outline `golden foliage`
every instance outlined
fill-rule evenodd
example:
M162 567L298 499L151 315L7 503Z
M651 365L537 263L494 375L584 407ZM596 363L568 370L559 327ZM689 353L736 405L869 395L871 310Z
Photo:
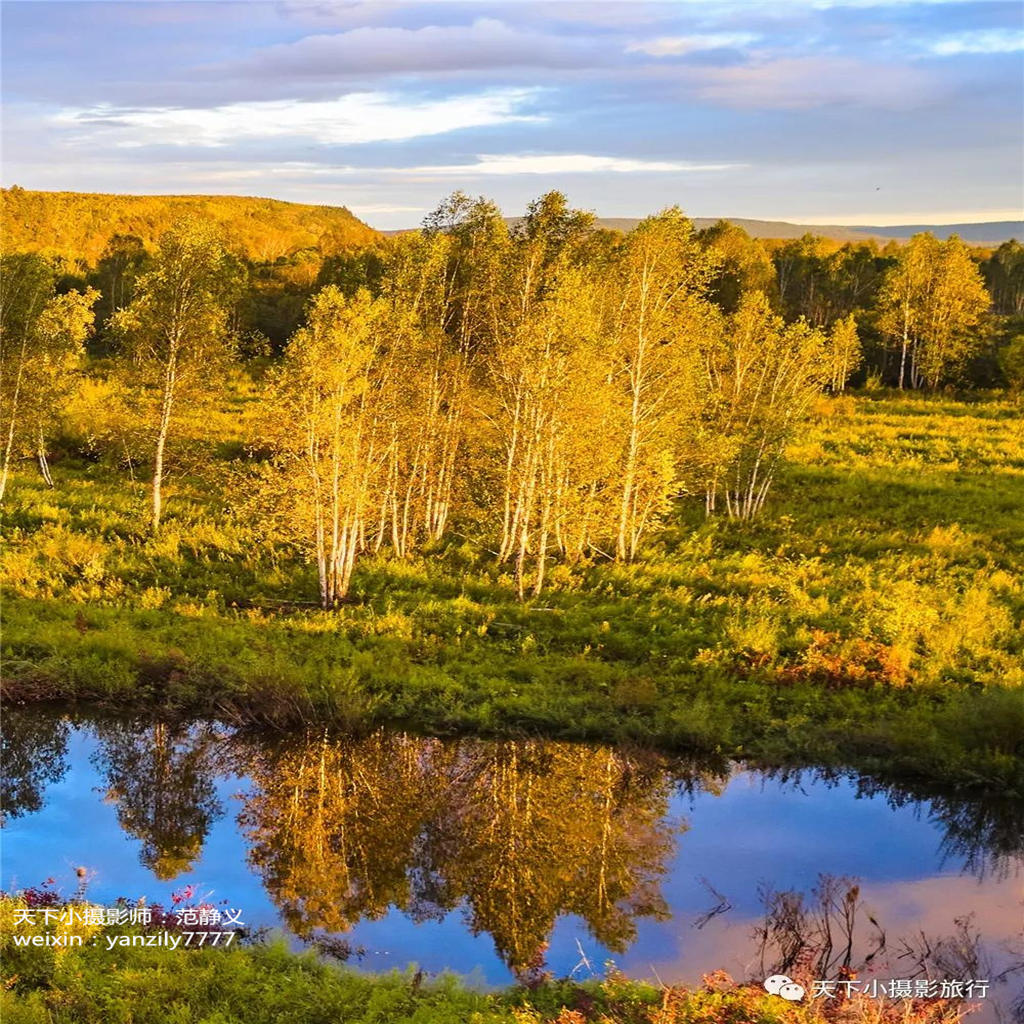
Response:
M141 196L39 191L11 188L2 190L2 212L8 248L58 257L70 265L96 265L113 235L137 236L147 249L154 249L165 232L176 222L189 216L221 227L245 257L261 263L314 247L326 256L353 245L370 243L380 236L344 208L289 203L278 200L225 196Z

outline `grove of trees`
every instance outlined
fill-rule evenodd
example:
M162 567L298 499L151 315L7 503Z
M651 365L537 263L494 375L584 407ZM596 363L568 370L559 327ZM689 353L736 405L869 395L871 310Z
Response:
M811 237L772 245L724 222L699 234L677 207L649 217L627 234L594 229L593 219L552 191L531 204L525 217L510 225L491 201L452 194L416 232L313 251L307 246L266 261L212 219L191 216L172 222L153 245L117 230L87 267L35 252L4 253L0 358L4 453L0 497L13 459L36 458L48 483L47 446L67 403L83 382L103 380L116 390L137 439L136 456L151 472L150 529L161 529L166 459L180 416L226 394L232 365L246 367L262 409L241 484L271 537L300 546L317 566L323 607L345 600L359 553L389 547L399 558L439 540L457 523L511 572L519 597L542 592L551 560L636 559L679 499L701 500L707 512L746 520L763 510L788 442L817 396L866 379L911 389L975 383L1019 386L1024 249L1014 241L988 255L923 233L903 246L839 245Z

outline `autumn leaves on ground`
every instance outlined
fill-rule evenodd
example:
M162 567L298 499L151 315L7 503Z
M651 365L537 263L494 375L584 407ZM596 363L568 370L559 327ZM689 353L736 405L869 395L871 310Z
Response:
M992 253L920 235L907 246L837 245L818 238L767 245L724 223L698 234L678 210L651 217L628 235L599 230L552 192L511 230L491 203L450 196L418 233L383 239L342 211L246 206L247 200L117 200L104 221L93 198L10 192L4 203L19 226L3 259L3 364L4 686L8 701L96 701L114 709L271 723L403 724L419 731L615 739L778 764L840 765L911 783L1024 794L1024 614L1023 249L1011 242ZM738 992L640 998L628 1008L594 991L581 1020L819 1020L772 997ZM533 1020L526 1009L451 990L452 1019ZM283 993L283 955L269 950L229 968ZM412 1018L427 993L398 978L375 990ZM357 984L305 962L287 983L324 990ZM233 959L187 955L217 985ZM168 959L137 967L156 994ZM263 245L252 219L270 218Z

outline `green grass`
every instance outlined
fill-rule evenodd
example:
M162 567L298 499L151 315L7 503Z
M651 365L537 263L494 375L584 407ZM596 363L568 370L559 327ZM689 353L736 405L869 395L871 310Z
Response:
M946 1000L898 1000L889 1007L867 997L796 1004L768 994L757 985L737 985L723 975L710 977L701 988L664 987L626 979L611 970L606 978L583 982L539 979L537 984L487 992L477 991L452 975L426 979L413 967L401 973L370 975L305 954L291 953L283 942L235 944L213 948L107 946L105 935L143 935L138 927L96 928L78 923L49 930L81 938L83 944L65 948L14 946L13 935L40 935L42 927L15 922L15 909L26 905L22 899L0 896L0 1016L6 1024L546 1024L824 1024L831 1020L847 1024L950 1024L962 1018L960 1008Z
M1020 408L997 397L969 402L881 394L821 400L759 522L705 521L698 502L681 501L675 518L634 565L554 566L548 591L535 601L518 604L507 568L496 565L479 540L460 537L408 561L373 556L358 564L351 603L332 613L305 606L316 594L315 573L289 550L269 548L220 494L234 445L212 444L222 455L203 476L179 474L169 496L166 526L156 540L144 532L146 488L115 466L68 457L53 466L58 488L50 492L29 472L12 480L5 527L4 678L11 699L99 701L116 708L161 708L275 722L334 720L349 725L390 722L432 731L632 740L782 763L845 765L891 777L1024 793L1024 433ZM227 411L217 422L225 441L234 440Z

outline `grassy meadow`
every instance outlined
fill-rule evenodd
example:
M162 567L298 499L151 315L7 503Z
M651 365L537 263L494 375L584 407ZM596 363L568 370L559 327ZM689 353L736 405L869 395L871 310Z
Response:
M256 412L255 387L242 377L216 415L192 416L168 486L166 520L155 538L143 526L149 492L145 467L119 465L117 457L86 458L72 430L51 459L56 487L48 489L30 462L21 462L5 508L3 680L8 700L69 700L279 724L325 719L349 726L390 722L425 730L630 740L778 763L813 762L971 788L1024 792L1024 428L1020 406L996 394L967 400L879 391L819 399L762 516L755 523L705 519L700 498L679 501L673 520L633 565L594 559L574 567L553 565L542 597L519 603L511 577L473 533L471 516L462 517L449 540L407 560L368 555L358 562L349 600L336 611L316 608L316 570L286 546L266 544L247 514L245 478L247 423Z

